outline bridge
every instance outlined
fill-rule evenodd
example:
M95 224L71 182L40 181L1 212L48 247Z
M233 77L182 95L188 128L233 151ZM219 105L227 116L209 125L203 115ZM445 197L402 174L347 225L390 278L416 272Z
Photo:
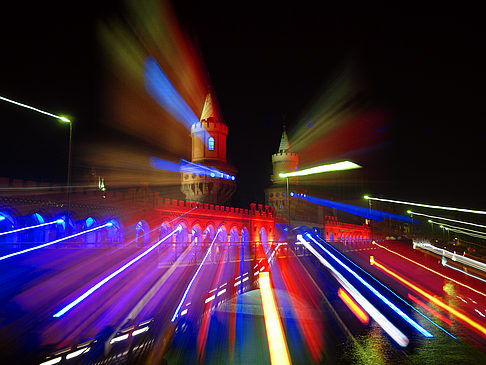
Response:
M320 226L293 226L288 234L288 222L277 215L274 208L255 204L245 209L165 198L145 187L111 192L90 188L73 190L69 212L65 203L65 189L10 180L2 189L0 216L0 264L2 268L2 322L0 332L1 353L5 361L43 364L106 363L250 363L317 363L321 361L355 363L367 351L380 351L360 339L363 333L374 346L386 344L388 351L380 357L392 362L421 362L431 357L421 350L426 347L439 350L444 343L454 353L473 360L481 358L486 336L484 297L486 297L485 265L472 258L458 260L453 253L429 244L408 240L388 241L381 232L366 224L360 225L339 222L336 217L326 216Z

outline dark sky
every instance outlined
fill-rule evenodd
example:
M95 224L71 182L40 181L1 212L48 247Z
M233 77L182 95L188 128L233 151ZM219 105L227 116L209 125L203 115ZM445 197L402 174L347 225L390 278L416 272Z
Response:
M486 81L485 30L479 18L459 16L433 17L370 13L337 13L328 9L290 7L269 9L237 7L178 0L176 10L182 23L198 42L224 117L229 127L228 158L239 170L235 205L244 206L250 201L264 202L263 190L268 184L271 171L271 154L276 152L284 119L292 136L298 119L344 62L351 60L361 78L367 105L387 110L389 117L387 142L376 153L381 156L379 165L370 170L360 188L374 195L425 202L479 208L484 207L483 179L486 133L483 108L485 96L484 86ZM2 48L0 94L44 108L55 113L69 112L76 117L75 143L85 142L99 132L101 64L95 29L95 22L120 10L121 6L99 5L51 5L43 3L41 8L12 9L10 20L1 24ZM33 117L32 113L3 103L0 108L2 161L0 175L60 181L65 175L68 128L47 118Z

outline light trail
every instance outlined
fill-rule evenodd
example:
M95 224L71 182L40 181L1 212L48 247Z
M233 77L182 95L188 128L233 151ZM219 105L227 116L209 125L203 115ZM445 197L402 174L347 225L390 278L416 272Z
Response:
M430 218L439 219L463 224L468 225L474 226L482 228L486 228L486 225L482 225L464 221L447 218L436 216L429 215L408 210L407 213L410 214L422 216Z
M441 300L430 294L416 285L412 283L400 275L387 268L383 265L375 260L374 260L373 264L392 277L393 277L405 285L412 289L426 298L437 306L445 310L459 319L465 323L469 325L479 332L484 336L486 336L486 328L482 325L475 321L456 309L445 303Z
M397 328L382 314L357 290L354 287L351 283L345 279L343 275L338 272L329 262L312 247L309 242L303 241L304 246L313 254L314 254L325 267L329 268L339 282L361 306L384 330L394 341L402 347L406 347L410 340Z
M16 105L25 108L44 114L55 118L67 123L68 123L72 122L67 118L63 116L56 115L40 109L12 100L2 96L0 96L0 100L4 100L5 101Z
M283 178L298 176L303 176L320 173L327 172L340 171L354 169L361 168L361 166L353 162L349 161L340 162L322 165L293 172L284 173L280 173L279 176Z
M443 258L442 265L443 263L443 267L444 266L462 273L467 275L471 277L481 281L486 282L486 280L485 279L475 275L469 273L465 271L458 268L452 266L448 264L447 263L445 258Z
M486 239L486 232L483 232L470 229L456 226L444 223L437 222L430 220L427 221L430 223L435 224L440 226L440 228L444 228L447 230L452 230L450 231L458 232L458 230L460 230L459 232L466 231L474 233L480 237L481 239L481 237ZM476 236L474 235L470 234L472 235L470 236ZM448 228L451 227L453 228Z
M437 324L429 318L400 296L393 292L390 288L379 281L371 275L371 274L364 270L350 259L343 255L343 258L360 270L369 277L395 297L413 310L418 314L428 321L433 325L451 337L457 340L457 338L439 325ZM325 242L322 238L318 237L321 240Z
M424 204L418 203L401 201L388 199L376 198L365 195L363 199L372 200L401 204L408 205L423 207L425 208L438 209L454 211L469 213L478 214L486 214L486 211L474 210L459 208L441 206Z
M329 255L332 257L344 268L364 285L393 310L408 323L423 335L426 337L433 337L433 335L425 329L412 319L394 304L391 302L361 277L346 265L334 255L320 244L311 236L308 233L307 236Z
M129 267L152 251L157 247L164 241L175 233L180 231L182 229L179 224L178 227L169 234L136 257L100 281L85 292L80 296L52 316L52 317L57 318L62 316L97 290L102 286L122 272Z
M19 232L36 228L54 224L58 223L62 223L65 222L61 219L58 219L58 220L51 222L44 223L32 226L25 227L5 232L1 232L0 235L0 236L9 234Z
M449 258L453 261L461 263L467 266L469 266L482 271L486 273L486 264L479 261L468 258L461 255L458 255L447 250L439 248L434 246L429 243L414 243L414 247L418 247L425 250L432 252L440 256L443 256Z
M290 358L285 338L282 324L278 313L278 309L271 289L270 282L269 272L261 272L259 275L259 284L266 330L271 362L272 365L283 365L290 364Z
M114 224L110 222L106 223L106 224L87 230L78 233L59 239L39 245L31 248L16 252L6 255L0 257L0 261L4 260L8 258L23 254L32 251L46 247L66 240L83 235L90 232L101 229L105 227L110 227Z
M446 323L450 326L452 326L452 322L446 317L429 306L414 296L412 294L408 293L408 298L409 298L416 303Z
M392 250L373 241L372 244L373 244L383 249L407 260L408 261L413 263L433 273L453 282L464 287L477 293L485 297L486 297L486 293L484 293L467 285L456 280L439 272L432 269L424 265L405 256Z
M365 311L360 307L344 289L340 288L338 290L338 295L348 307L351 311L363 324L367 324L369 322L369 318Z
M217 238L219 233L221 230L221 228L219 228L215 235L215 236L204 257L194 275L188 285L179 304L176 309L170 322L174 322L178 315L178 313L194 281L199 272L203 265L214 243Z

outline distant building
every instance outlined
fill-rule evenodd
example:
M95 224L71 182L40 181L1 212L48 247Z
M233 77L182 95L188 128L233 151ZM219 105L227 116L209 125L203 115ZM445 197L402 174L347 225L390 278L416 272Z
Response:
M284 127L277 153L272 155L273 173L271 177L272 185L265 190L266 205L275 208L276 214L280 221L288 223L289 215L288 205L290 205L290 220L292 226L305 225L316 227L323 228L324 220L323 207L318 206L298 198L307 194L306 189L299 185L298 177L292 177L288 179L288 190L287 187L287 179L280 177L280 173L292 172L297 170L299 161L299 157L297 153L292 152L289 140ZM286 196L288 191L290 196Z

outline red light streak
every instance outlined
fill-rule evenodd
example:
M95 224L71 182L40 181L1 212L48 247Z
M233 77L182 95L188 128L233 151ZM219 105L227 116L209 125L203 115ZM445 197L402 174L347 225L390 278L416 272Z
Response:
M344 289L340 288L339 287L338 294L338 295L348 307L355 316L364 324L368 324L369 320L369 318L366 312L352 299Z
M446 317L429 306L414 296L409 293L408 296L410 299L437 317L446 323L450 326L452 326L452 324L450 320Z
M409 258L390 249L375 242L373 242L373 244L388 251L409 261L423 268L444 278L464 287L477 293L485 297L486 297L486 293L484 293L478 290L473 288L466 284L460 282L439 272L432 269Z
M374 265L382 270L386 273L423 296L436 305L449 313L453 315L466 324L470 326L480 334L486 338L486 328L481 324L475 321L460 311L453 307L445 303L440 299L430 294L417 286L398 274L387 268L382 264L376 261L376 258L374 261Z

